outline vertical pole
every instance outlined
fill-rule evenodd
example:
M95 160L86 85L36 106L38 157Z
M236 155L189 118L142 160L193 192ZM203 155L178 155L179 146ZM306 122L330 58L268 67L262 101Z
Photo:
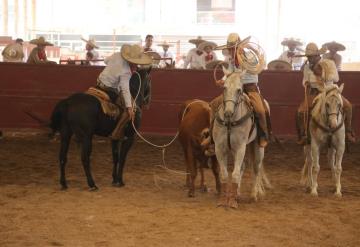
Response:
M28 13L27 4L27 0L23 0L23 8L24 24L23 22L24 30L24 38L27 39L28 39Z
M2 10L3 14L3 33L4 31L3 35L8 35L8 0L3 0L3 12Z
M36 0L32 0L32 7L31 5L32 9L30 10L32 10L31 15L32 13L32 30L36 30Z
M113 53L115 53L116 47L116 29L113 29L113 39L112 37L113 45Z
M20 0L14 0L14 18L15 16L14 20L15 24L14 22L15 28L15 35L18 36L20 35L18 33L19 29L18 31L19 23L19 3L18 1Z

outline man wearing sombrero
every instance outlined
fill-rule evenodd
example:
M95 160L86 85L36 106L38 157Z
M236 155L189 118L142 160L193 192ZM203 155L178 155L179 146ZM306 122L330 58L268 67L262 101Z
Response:
M303 84L306 93L304 101L300 105L298 109L297 122L298 138L299 136L298 144L303 145L309 142L307 132L308 132L307 128L309 120L309 116L306 120L305 114L310 111L314 98L320 93L319 89L339 81L339 77L334 61L327 59L322 59L321 56L326 50L325 46L320 49L315 43L309 43L306 47L304 56L308 59L304 66L303 77ZM343 103L343 108L345 119L346 139L351 142L355 142L355 138L353 133L351 124L352 118L352 104L342 95ZM307 122L305 127L305 122Z
M30 41L30 44L33 44L37 46L38 47L33 48L28 58L27 63L32 64L56 64L56 62L48 60L47 57L45 50L46 46L52 46L54 45L46 41L44 37L43 38L42 36L37 39L34 39Z
M15 43L9 44L6 46L2 52L3 60L5 62L23 62L24 57L23 46L23 40L19 38L17 39L16 39Z
M184 68L187 69L190 64L190 69L201 69L203 68L203 64L202 59L203 61L202 55L203 53L204 52L199 49L198 48L201 43L205 41L206 40L203 40L201 36L199 36L195 39L190 39L189 42L190 43L194 44L196 47L190 50L187 55L184 62Z
M323 55L323 58L329 59L334 61L336 66L338 70L341 70L342 59L341 55L336 52L340 51L344 51L346 49L345 46L337 42L333 41L334 42L330 42L323 44L323 47L326 47L329 51L329 52Z
M86 47L85 45L86 53L86 60L90 63L88 64L94 65L98 65L97 61L91 62L93 60L98 60L99 58L99 53L94 49L98 49L99 48L96 43L95 39L91 39L87 40L83 38L81 38L85 43L86 41Z
M288 50L284 51L280 56L278 59L284 61L285 61L292 65L293 69L296 70L300 70L301 67L303 63L303 61L302 57L298 57L297 55L300 55L299 47L303 45L303 43L293 38L288 38L290 39L284 39L281 43L281 45L289 47L288 48Z
M270 122L270 116L265 105L264 106L264 101L260 93L258 86L258 75L259 71L256 73L250 73L247 69L246 72L242 75L241 80L243 84L243 90L248 96L256 114L258 133L259 142L259 146L263 147L267 146L269 137L271 133ZM239 70L244 71L236 53L240 52L245 53L245 52L240 46L250 41L250 36L242 41L237 33L229 33L227 40L227 44L214 48L218 50L223 50L223 54L225 54L225 61L229 63L229 68L235 70L235 71ZM216 98L210 103L212 110L215 111L221 105L223 101L222 94ZM204 146L208 146L207 151L208 156L214 153L212 145L209 146L210 138L209 138L201 144ZM222 87L224 83L226 78L224 78L216 82L217 85ZM213 116L215 116L217 112L213 112Z
M215 61L217 61L217 56L215 52L213 51L216 46L217 48L217 44L213 42L207 41L203 41L205 42L200 43L198 47L198 49L202 51L204 53L200 56L202 56L202 65L203 69L207 69L206 65Z
M168 43L168 42L165 41L157 45L163 48L161 49L164 51L159 52L159 54L161 57L162 58L169 58L173 59L171 61L175 60L174 59L174 56L170 50L169 52L169 47L172 47L173 45ZM170 60L162 60L160 63L160 67L166 67L170 65L172 65L171 64Z
M125 106L119 106L125 108L111 136L112 139L119 140L122 136L123 128L128 121L134 117L134 113L132 109L131 95L130 93L129 84L132 73L137 70L137 65L150 65L152 61L151 57L143 53L142 48L138 45L131 45L125 44L121 47L121 51L115 53L104 60L106 66L99 76L97 81L98 81L97 87L106 92L114 103L117 102L118 95L123 98L119 101L124 103Z

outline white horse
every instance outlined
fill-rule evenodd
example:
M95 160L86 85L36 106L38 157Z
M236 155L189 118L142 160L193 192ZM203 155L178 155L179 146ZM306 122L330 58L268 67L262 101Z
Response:
M213 138L215 145L215 151L220 167L221 189L220 197L218 202L218 206L237 208L238 206L237 200L240 193L240 186L242 177L245 167L244 158L247 144L251 143L249 146L249 161L253 167L254 175L253 186L251 196L256 202L258 195L264 194L264 188L263 179L266 186L271 187L262 168L264 153L264 148L259 146L256 137L257 133L254 121L254 117L248 96L243 93L243 85L240 79L242 74L241 72L233 72L228 70L223 67L223 71L227 78L224 84L223 104L219 109L215 118L213 129ZM234 159L234 168L231 179L231 187L228 186L228 155L230 151L233 155Z
M321 89L321 93L314 99L314 107L310 114L312 115L309 126L311 140L311 144L304 147L305 161L303 169L301 182L310 190L312 195L317 196L318 194L317 189L318 185L317 180L320 168L319 161L320 147L327 144L328 150L328 154L327 156L329 165L332 171L332 175L335 182L335 196L340 197L342 196L340 179L342 170L342 160L345 147L345 134L344 117L342 109L343 105L341 94L343 90L344 84L339 87L336 85L331 85Z

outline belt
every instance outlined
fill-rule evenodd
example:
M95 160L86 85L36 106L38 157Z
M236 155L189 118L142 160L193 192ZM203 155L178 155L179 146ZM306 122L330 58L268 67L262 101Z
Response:
M106 91L111 91L117 94L119 93L117 89L112 87L110 87L106 85L98 79L97 80L97 86L102 89Z

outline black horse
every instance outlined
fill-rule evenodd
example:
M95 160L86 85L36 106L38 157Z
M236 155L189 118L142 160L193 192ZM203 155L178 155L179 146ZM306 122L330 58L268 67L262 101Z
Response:
M96 190L97 187L91 174L90 163L90 157L92 150L92 139L94 135L97 135L106 137L110 135L116 126L117 120L110 117L104 114L99 101L93 96L82 93L78 93L58 102L52 113L50 126L54 133L60 131L61 145L59 154L60 170L60 182L62 189L67 189L67 182L65 176L65 168L67 161L67 155L71 137L74 135L81 145L81 159L87 179L87 183L91 190ZM140 69L131 76L130 83L130 93L134 99L139 91L136 101L137 108L134 119L134 124L137 129L140 127L142 112L142 106L150 103L151 91L150 69ZM123 169L127 155L133 143L135 132L130 121L125 128L124 134L125 136L122 141L111 141L112 146L113 166L113 186L124 186L123 177ZM141 87L140 83L138 74L141 80Z

